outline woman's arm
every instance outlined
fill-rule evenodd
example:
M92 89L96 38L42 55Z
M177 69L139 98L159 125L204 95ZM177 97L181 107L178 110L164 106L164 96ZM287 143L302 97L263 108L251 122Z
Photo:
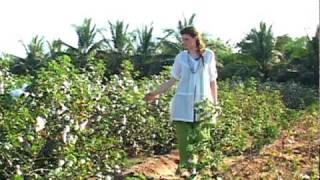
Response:
M218 103L218 90L217 81L215 80L210 82L211 91L213 99L215 105L218 105L219 101Z
M160 87L158 89L151 92L147 94L146 94L144 99L147 101L152 101L154 100L156 96L160 95L168 91L178 80L172 77L170 78L172 79L170 79L164 83L160 85Z
M170 78L172 79L170 79L164 83L160 85L159 89L158 89L152 92L156 95L160 95L167 92L178 80L172 77Z

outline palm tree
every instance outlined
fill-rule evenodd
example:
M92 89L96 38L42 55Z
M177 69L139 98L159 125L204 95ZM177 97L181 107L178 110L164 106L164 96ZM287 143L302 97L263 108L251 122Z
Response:
M104 39L100 40L96 43L95 40L97 33L96 25L91 23L91 19L84 19L83 24L79 26L77 25L73 25L77 34L78 38L78 45L77 47L73 47L73 46L60 40L60 43L68 48L66 52L66 54L70 55L73 59L73 61L76 66L77 67L81 68L85 68L89 60L89 58L95 55L97 51L102 45L105 41Z
M197 14L193 13L190 18L183 17L183 20L179 20L178 22L177 29L173 29L169 28L170 29L164 29L165 36L163 38L159 38L161 41L161 46L163 53L170 55L173 57L176 54L181 50L184 48L182 42L180 32L184 27L194 25L194 19L196 15Z
M233 54L233 50L231 45L230 45L228 41L226 42L225 42L219 38L215 39L211 38L208 38L209 35L205 34L204 33L203 38L205 43L208 48L213 50L216 54L216 58L220 60L221 63L223 59L224 59Z
M179 31L183 29L183 28L187 26L191 26L194 25L194 19L196 15L194 12L189 19L188 19L184 17L183 18L183 22L180 20L179 19L178 25L178 29Z
M56 60L57 58L58 57L66 53L62 50L62 44L61 42L60 44L61 40L54 40L51 42L47 41L47 45L49 49L49 55L51 59Z
M46 64L48 59L48 55L45 51L44 42L45 44L44 38L37 35L37 36L33 37L30 44L25 44L24 42L20 41L22 44L24 48L26 53L26 57L24 58L14 55L8 55L12 57L14 57L13 58L15 62L13 66L11 68L11 72L17 74L29 74L34 75L35 71L42 67Z
M133 32L133 37L136 41L135 42L135 50L133 56L130 58L134 60L134 64L136 69L140 70L142 76L151 74L159 72L161 69L161 65L159 65L163 62L161 60L166 58L166 56L162 54L159 50L159 49L161 42L157 42L154 37L153 34L153 27L152 22L150 26L145 25L141 28L134 31Z
M256 59L258 64L259 70L262 74L262 76L265 81L268 76L270 71L270 62L271 62L275 52L274 50L275 44L275 38L274 38L271 25L267 27L266 23L262 22L260 22L260 28L258 31L256 28L252 29L251 30L242 41L237 44L237 47L241 47L240 52L246 55L249 55Z
M106 65L109 67L105 68L110 71L106 72L106 73L110 75L115 73L119 73L121 70L121 66L122 60L131 57L129 56L133 54L133 46L132 42L133 40L132 33L128 32L129 24L125 24L125 22L117 20L114 24L110 21L108 21L109 28L108 26L108 32L110 32L110 38L107 38L103 31L107 31L106 29L103 29L99 31L105 42L106 42L102 49L98 51L98 57L103 59L106 60Z
M136 30L137 40L138 40L137 44L136 53L142 55L147 56L155 53L156 47L157 47L155 42L154 42L152 38L153 38L153 29L152 24L149 28L146 24L143 28L139 29Z
M107 44L110 51L115 52L117 52L125 56L126 55L130 54L130 53L132 49L132 44L130 36L131 34L132 33L128 32L129 24L126 24L122 21L117 20L115 23L108 21L110 33L111 33L111 39L109 40L107 40Z
M273 69L271 75L272 78L278 81L287 81L288 79L292 79L308 85L318 85L319 70L318 72L319 66L319 49L318 51L319 43L318 44L319 36L319 29L317 29L316 35L311 38L309 36L305 36L294 38L292 38L287 35L278 36L276 42L275 48L282 54L281 62L276 65Z
M311 38L308 37L307 47L308 51L307 59L308 59L307 63L305 63L306 68L307 68L311 71L313 79L313 84L319 87L319 62L320 60L319 55L320 55L319 51L320 33L320 28L318 24L316 31L315 36Z

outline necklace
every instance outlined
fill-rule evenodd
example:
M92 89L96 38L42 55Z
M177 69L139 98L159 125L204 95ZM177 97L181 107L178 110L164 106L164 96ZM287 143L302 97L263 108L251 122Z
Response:
M190 58L191 54L190 56L189 52L187 52L188 54L188 62L190 70L193 74L196 73L199 68L200 62L198 62L198 64L196 68L195 70L193 65L191 65L191 61L192 61ZM198 60L201 58L199 57L197 58L195 59Z

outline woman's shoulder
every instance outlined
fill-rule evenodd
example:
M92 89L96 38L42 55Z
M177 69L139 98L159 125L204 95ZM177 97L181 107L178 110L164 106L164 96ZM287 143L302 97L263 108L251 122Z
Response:
M205 49L205 53L212 56L213 54L214 56L214 51L207 47Z
M180 50L176 55L176 57L175 58L180 61L181 61L185 58L183 57L186 57L187 53L187 50Z
M188 53L186 49L182 50L180 50L176 55L176 59L180 59L182 62L183 60L187 55L187 53ZM205 48L204 51L204 56L207 56L208 59L212 59L210 58L215 55L214 51L213 50L209 48Z
M215 61L215 54L214 50L210 49L211 48L206 48L205 53L207 54L204 56L208 57L206 58L208 63L212 63L210 62Z
M180 56L186 54L187 54L187 50L185 48L184 50L180 50L178 54Z

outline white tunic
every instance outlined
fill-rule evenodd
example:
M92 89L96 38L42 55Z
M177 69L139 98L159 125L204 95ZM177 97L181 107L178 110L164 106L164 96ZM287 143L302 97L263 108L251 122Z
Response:
M193 122L198 120L200 117L196 114L194 119L194 104L207 97L213 103L213 98L211 92L210 81L216 81L218 76L216 66L215 54L211 49L206 48L203 55L204 59L204 68L201 59L199 59L200 66L196 73L193 74L190 69L188 61L188 55L192 59L187 50L183 50L176 55L171 71L171 77L179 80L177 85L176 92L170 102L170 121L178 121ZM195 66L198 64L194 64Z
M200 61L200 59L198 60L194 59L191 55L188 56L190 57L194 70L196 70L198 65Z

